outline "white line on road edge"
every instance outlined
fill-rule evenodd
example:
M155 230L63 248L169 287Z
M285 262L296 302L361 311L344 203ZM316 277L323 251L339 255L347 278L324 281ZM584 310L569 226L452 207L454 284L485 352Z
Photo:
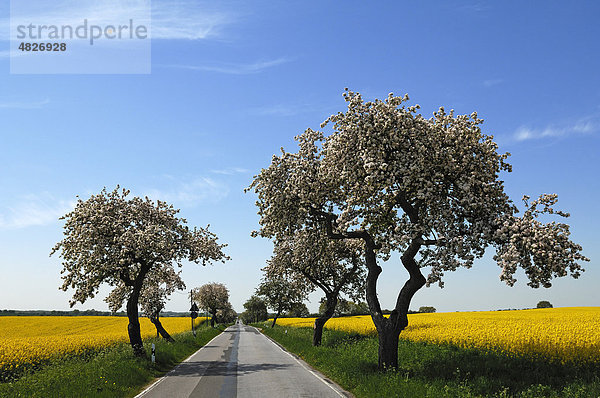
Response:
M276 342L269 337L262 333L261 335L265 336L270 342L280 349L285 353L291 357L305 369L308 371L330 388L339 396L342 397L347 398L347 396L334 387L333 382L329 382L320 375L307 366L295 356L289 352Z
M142 397L149 392L154 388L162 381L172 373L180 366L184 363L188 362L194 355L210 344L214 340L218 337L223 333L220 333L212 339L199 349L188 357L174 368L156 381L147 388L134 397L134 398L138 398Z

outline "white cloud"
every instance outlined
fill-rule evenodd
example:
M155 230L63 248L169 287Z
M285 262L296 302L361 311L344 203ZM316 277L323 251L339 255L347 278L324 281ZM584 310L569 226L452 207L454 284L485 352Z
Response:
M44 99L46 100L38 101L26 102L12 101L0 102L0 109L39 109L50 103L50 99Z
M206 177L199 177L190 181L183 181L171 176L166 176L168 180L166 184L168 187L157 189L150 189L143 193L143 196L147 196L151 199L165 201L176 206L193 206L205 203L212 203L217 202L225 198L229 193L229 188L222 183L213 179Z
M234 22L235 18L231 12L212 10L198 2L161 2L153 1L152 16L152 39L185 39L192 40L212 38L216 38L222 36L222 28Z
M163 65L167 67L197 71L203 71L230 74L241 75L259 73L265 70L291 61L285 57L281 57L276 59L259 61L251 63L230 63L218 65Z
M211 170L212 173L226 175L243 174L249 172L249 170L243 168L233 167L228 167L230 168L215 170Z
M0 229L16 229L34 226L42 226L57 222L59 218L74 208L76 201L71 201L59 200L47 193L43 193L39 195L28 195L21 197L17 203L0 209Z
M112 1L96 3L90 8L91 1L69 0L48 3L38 0L35 7L20 5L17 9L21 15L17 17L0 19L0 26L10 26L27 25L31 23L51 25L65 25L78 26L83 23L83 19L87 19L97 25L111 25L135 17L136 23L151 26L151 39L181 39L194 40L221 37L222 28L234 22L236 18L232 11L215 9L214 3L198 1L182 1L152 0L151 19L146 21L144 15L151 16L147 11L149 0ZM9 40L9 29L1 29L0 34L0 40Z
M483 86L487 88L489 88L500 84L504 82L504 80L502 79L489 79L484 81L483 82Z
M522 141L534 139L539 139L551 137L560 137L578 134L589 134L594 133L600 130L600 117L597 115L592 115L581 119L569 125L564 125L560 126L556 125L550 125L543 128L533 128L525 126L522 126L517 129L513 135L513 138L518 141Z

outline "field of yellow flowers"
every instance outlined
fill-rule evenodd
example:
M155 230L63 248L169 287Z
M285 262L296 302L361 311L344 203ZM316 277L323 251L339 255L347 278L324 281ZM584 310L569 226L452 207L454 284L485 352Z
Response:
M120 342L128 342L127 325L129 320L125 317L95 316L8 316L0 318L0 328L2 335L0 342L0 375L3 379L18 371L20 367L29 367L58 356L81 355L87 351L96 350ZM184 317L166 317L161 319L161 323L170 334L175 334L190 330L190 318ZM153 324L146 318L140 318L142 337L146 338L156 336L156 330Z
M600 362L600 307L572 307L566 308L538 309L511 311L467 312L419 314L409 314L409 327L401 333L400 338L421 342L450 344L464 348L472 348L502 353L512 356L526 356L564 363L583 362ZM368 335L376 335L375 328L370 316L331 318L326 324L326 328ZM280 326L312 327L315 318L285 318L277 320Z

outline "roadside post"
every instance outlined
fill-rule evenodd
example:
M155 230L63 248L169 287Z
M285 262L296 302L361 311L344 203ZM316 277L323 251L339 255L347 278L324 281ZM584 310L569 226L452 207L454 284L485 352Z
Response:
M197 303L192 303L192 305L190 309L191 323L193 335L196 336L196 332L194 326L194 321L198 316L198 306L195 304Z

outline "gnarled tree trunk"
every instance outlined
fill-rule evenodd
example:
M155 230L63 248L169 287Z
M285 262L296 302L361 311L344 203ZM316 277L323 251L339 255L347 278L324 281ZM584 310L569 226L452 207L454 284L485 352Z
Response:
M134 354L139 357L144 357L146 354L143 348L143 344L141 336L141 330L139 320L138 307L138 303L141 286L141 282L138 289L135 285L127 301L127 314L129 322L128 325L128 333L130 341Z
M313 339L313 346L320 346L321 344L324 324L333 316L337 304L338 296L338 292L332 293L326 293L326 308L323 314L315 320L314 326Z
M131 286L132 290L127 302L127 314L129 322L128 325L128 333L131 345L135 356L142 357L146 357L141 336L141 330L139 320L138 306L139 298L145 277L151 267L148 263L142 262L140 271L136 278L132 280L124 272L121 277L127 286Z
M408 325L408 309L413 296L421 287L425 285L426 281L414 259L422 243L420 239L414 239L409 247L402 256L402 262L410 277L401 290L398 296L395 308L387 319L383 316L376 291L377 279L382 270L376 263L375 244L369 237L366 241L366 251L365 255L368 271L366 293L367 302L378 334L379 343L378 356L378 366L379 370L394 369L398 368L398 341L400 332Z
M161 337L170 342L174 342L174 340L164 328L161 323L158 316L152 316L148 318L150 319L150 321L155 325L157 332Z
M379 343L378 352L378 367L380 370L393 369L398 369L398 345L400 330L389 322L386 322L386 324L382 325L378 328L378 339Z

